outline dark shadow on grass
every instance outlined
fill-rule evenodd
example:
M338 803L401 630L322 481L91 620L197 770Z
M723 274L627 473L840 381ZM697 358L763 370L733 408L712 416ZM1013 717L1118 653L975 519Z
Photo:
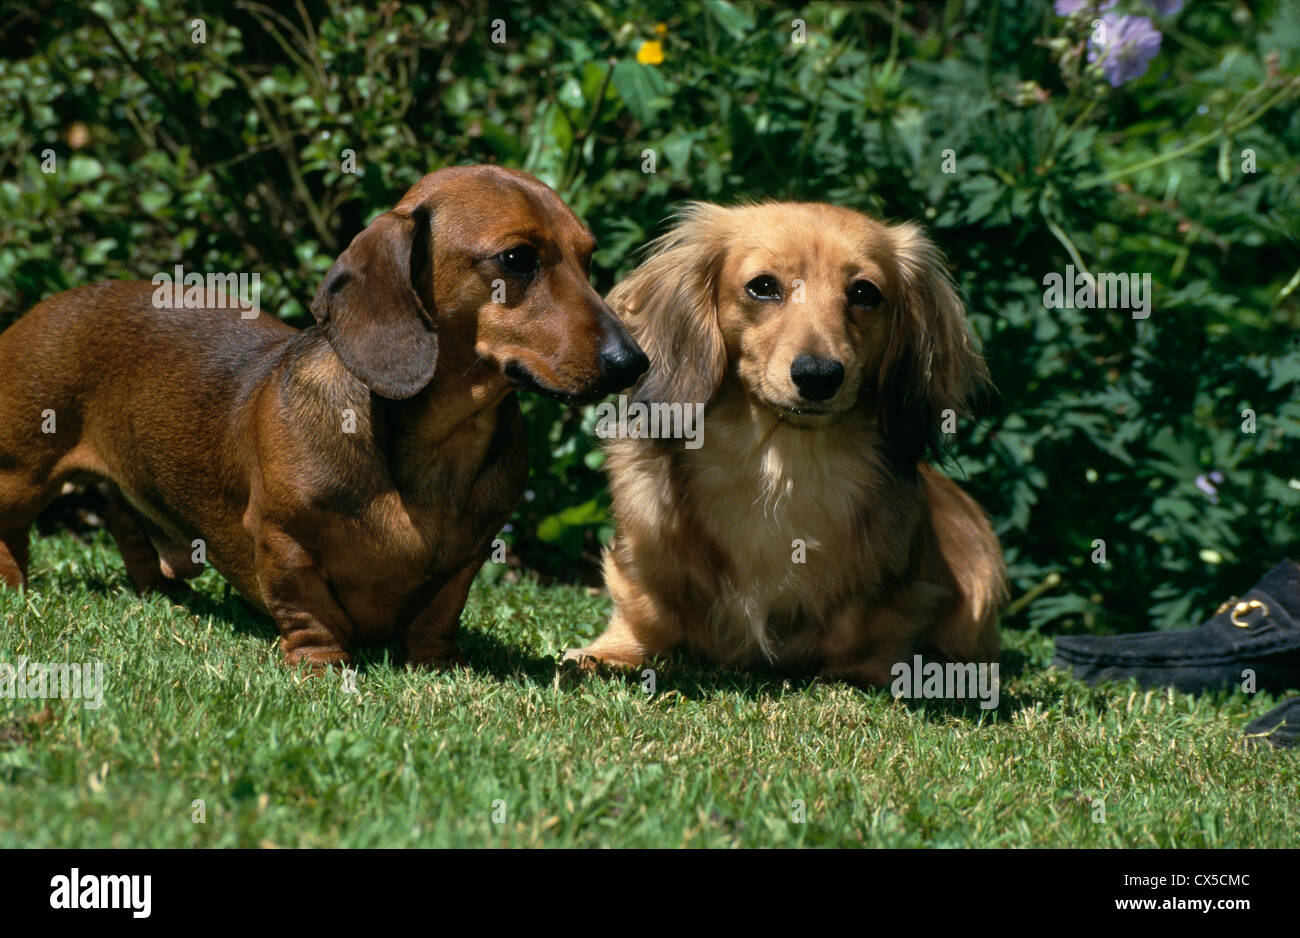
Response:
M549 684L555 679L556 659L532 655L479 630L462 630L459 634L461 650L472 671L489 674L502 680L524 678L533 683ZM226 582L220 583L221 597L217 599L194 589L167 598L168 602L199 618L209 618L229 628L231 634L259 639L270 645L279 638L279 631L270 617L253 606ZM156 601L157 596L141 597L130 584L124 572L89 569L76 578L76 585L96 594L113 597L122 596L142 602ZM400 642L393 641L361 646L354 650L353 665L361 674L373 669L390 669L405 666L405 650ZM30 589L64 589L69 586L54 577L35 577Z
M571 666L561 667L558 657L541 656L504 641L485 629L461 629L458 636L461 652L472 673L505 682L521 682L550 687L559 673L562 687L576 691L583 681L614 680L641 691L646 669L654 670L655 693L674 692L695 701L733 693L752 700L808 693L820 683L815 675L762 666L739 669L724 668L688 651L679 651L670 658L630 671L603 669L594 674L581 675ZM222 582L220 600L195 590L169 600L193 615L225 624L233 634L253 637L273 644L280 634L271 619L247 602L229 584ZM982 709L977 700L904 700L904 705L931 723L946 722L955 717L975 724L995 714L998 721L1007 720L1014 711L1037 701L1052 702L1041 694L1017 695L1003 693L996 709ZM405 653L400 642L388 642L356 648L352 663L359 673L404 667ZM95 571L77 581L91 591L104 594L133 593L120 577ZM1001 665L1002 683L1025 672L1031 665L1030 657L1017 649L1004 649ZM860 693L887 696L889 691L861 688ZM1063 687L1059 697L1070 693Z
M254 607L235 591L223 584L223 596L221 600L215 600L202 593L195 591L171 600L174 604L184 607L198 617L208 617L231 626L232 633L273 641L280 635L272 620Z
M816 676L760 666L743 669L725 668L687 651L678 651L670 658L658 660L635 669L600 668L592 674L581 674L572 663L561 668L562 685L575 685L584 681L618 681L635 690L644 689L648 670L654 672L653 679L656 694L674 692L685 698L698 701L722 694L736 694L751 699L770 699L809 691L818 684ZM557 665L553 660L551 665L553 677Z
M974 723L1008 721L1015 712L1038 703L1051 704L1070 697L1070 692L1064 688L1056 695L1045 695L1040 692L1018 693L1008 689L1008 683L1036 668L1032 656L1018 649L1003 647L999 661L999 689L996 707L982 707L979 698L919 699L904 699L904 704L928 722L941 723L956 718Z
M1032 666L1032 657L1019 649L1011 648L1003 648L999 659L999 672L1003 681L1019 677Z
M720 668L705 659L684 652L670 661L656 665L658 691L674 690L689 698L697 699L722 693L737 693L752 699L807 693L823 681L807 672L792 672L769 667L754 667L742 670ZM974 724L1008 720L1014 711L1034 702L1039 696L1010 694L1005 690L1008 681L1034 668L1032 657L1016 649L1004 649L999 666L1000 687L997 707L984 708L978 698L954 699L901 699L902 704L928 722L945 723L955 718ZM858 693L892 700L889 689L861 687L854 686ZM640 685L640 671L620 676L623 680Z
M722 694L737 694L749 699L773 699L810 692L824 682L813 674L762 666L739 669L724 668L689 652L678 652L673 657L634 670L600 669L593 674L581 675L572 667L562 668L562 685L572 685L584 681L609 680L618 681L633 689L642 689L646 668L654 670L656 693L673 691L690 700L702 700ZM1031 657L1013 649L1006 649L1003 656L1000 669L1001 687L997 707L981 708L979 698L914 700L902 698L901 703L927 722L946 723L956 718L971 724L1001 722L1009 719L1013 712L1040 699L1041 695L1008 694L1005 690L1006 681L1033 667ZM844 684L863 694L892 700L889 689L860 687ZM549 672L553 677L555 665L551 662Z
M675 689L690 699L725 692L738 693L751 698L776 697L793 693L806 693L823 681L814 675L761 667L739 670L722 669L700 658L685 654L669 663L659 676L659 689ZM982 708L978 699L939 699L923 700L901 699L902 704L929 722L946 722L955 717L971 723L988 722L992 716L999 720L1007 720L1014 711L1032 702L1033 698L1006 693L1007 682L1033 667L1032 658L1017 649L1004 649L999 666L1000 686L998 705L994 708ZM892 699L888 688L869 688L845 684L866 695Z
M1020 676L1033 665L1031 657L1018 649L1004 648L999 661L999 687L996 707L985 707L979 698L904 699L904 704L928 722L943 723L955 718L973 723L986 722L1000 722L1009 720L1014 712L1043 699L1039 694L1022 695L1009 691L1006 687L1011 680Z
M462 629L457 635L460 651L471 673L476 676L490 676L503 682L521 681L538 685L549 685L555 678L555 660L529 654L518 647L509 645L482 631ZM404 646L398 640L358 647L353 653L353 667L363 674L369 670L398 669L405 667L406 657Z
M557 658L538 655L518 646L506 643L494 635L481 629L462 630L459 641L461 652L473 672L477 674L487 674L501 681L522 679L533 684L549 686L555 679L558 663Z
M659 662L656 675L658 691L673 690L692 700L724 693L735 693L750 699L771 698L808 692L818 684L817 678L810 674L767 666L756 666L743 669L725 668L689 652L684 652L667 662ZM636 681L640 684L639 673Z
M251 605L229 586L222 583L223 595L219 600L193 589L178 595L166 597L167 601L186 610L194 616L209 617L230 627L232 633L265 639L273 641L279 634L271 619ZM85 588L89 592L110 597L125 597L141 602L152 602L158 599L157 595L140 596L131 585L123 572L120 576L111 571L106 575L94 570L90 570L76 578L76 586ZM36 591L67 588L67 584L60 583L56 577L35 577L29 588Z

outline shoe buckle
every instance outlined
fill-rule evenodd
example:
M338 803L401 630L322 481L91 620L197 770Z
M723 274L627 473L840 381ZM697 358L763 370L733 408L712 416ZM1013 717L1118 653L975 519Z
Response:
M1229 619L1235 627L1243 629L1249 628L1252 622L1243 621L1243 617L1252 609L1259 609L1261 614L1258 618L1263 618L1269 615L1268 607L1258 599L1252 599L1248 601L1240 601L1235 604Z

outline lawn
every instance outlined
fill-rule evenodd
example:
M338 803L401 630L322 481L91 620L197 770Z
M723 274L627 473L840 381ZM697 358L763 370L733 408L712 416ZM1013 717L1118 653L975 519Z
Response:
M578 588L476 584L461 622L469 672L435 674L406 670L393 649L374 649L360 660L355 693L345 693L340 674L309 680L283 667L274 630L209 570L186 606L134 596L116 551L101 535L88 545L64 535L34 541L32 589L23 595L0 589L0 660L104 662L104 706L93 711L74 701L0 700L0 847L353 846L1050 846L1275 847L1300 845L1300 816L1291 808L1300 785L1300 754L1243 747L1240 729L1277 702L1267 695L1196 697L1119 685L1092 689L1047 668L1051 639L1009 628L999 709L896 702L888 694L761 674L725 672L694 660L675 660L658 671L654 695L630 678L577 679L555 668L561 650L593 638L608 614L609 600Z

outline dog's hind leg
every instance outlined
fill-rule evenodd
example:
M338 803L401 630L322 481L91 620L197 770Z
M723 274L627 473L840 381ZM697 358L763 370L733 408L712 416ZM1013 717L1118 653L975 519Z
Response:
M974 500L949 479L927 468L923 474L931 531L921 575L924 579L944 585L952 590L955 600L936 622L927 644L954 661L997 661L1000 643L997 629L998 614L1006 598L1005 574L1001 549L986 515Z
M16 590L26 585L29 560L29 529L39 513L52 498L57 487L36 485L15 473L0 473L0 582Z
M136 590L142 594L156 592L179 599L192 591L185 583L169 578L163 574L158 552L137 516L117 491L109 493L105 506L105 523L122 556L129 576Z
M26 585L26 573L29 560L29 533L27 527L18 527L6 530L0 530L0 581L14 589L20 589Z
M88 449L78 446L80 426L75 410L71 407L63 408L59 418L53 405L40 412L26 403L34 392L17 386L0 393L0 582L17 589L26 585L29 560L29 530L39 514L59 493L65 480L93 458ZM5 370L10 364L0 348L0 373L8 374Z

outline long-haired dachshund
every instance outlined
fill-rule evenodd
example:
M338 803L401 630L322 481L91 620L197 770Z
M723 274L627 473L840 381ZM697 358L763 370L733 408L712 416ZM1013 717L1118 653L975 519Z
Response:
M15 588L25 585L30 523L70 477L107 479L121 494L107 521L137 588L170 591L201 571L204 555L248 600L275 618L289 664L345 663L357 643L402 638L411 664L441 665L458 659L454 632L472 580L522 491L527 471L517 387L574 400L591 400L635 382L649 363L587 281L593 237L551 189L524 173L483 166L445 169L427 176L355 238L329 271L311 307L318 323L300 332L261 312L250 319L205 295L189 308L159 309L153 283L107 282L72 290L41 302L0 337L0 580Z
M607 299L653 362L632 396L643 405L705 405L702 445L688 447L681 440L620 438L606 445L616 530L603 570L616 608L607 630L590 646L565 655L588 670L600 663L630 667L683 644L725 665L765 661L866 685L888 685L893 664L921 651L951 661L993 661L1000 647L994 620L1004 594L1002 552L984 513L957 485L919 461L937 444L943 421L959 413L970 390L988 377L939 254L915 225L892 225L831 205L778 203L734 207L694 203L651 248L651 255Z

